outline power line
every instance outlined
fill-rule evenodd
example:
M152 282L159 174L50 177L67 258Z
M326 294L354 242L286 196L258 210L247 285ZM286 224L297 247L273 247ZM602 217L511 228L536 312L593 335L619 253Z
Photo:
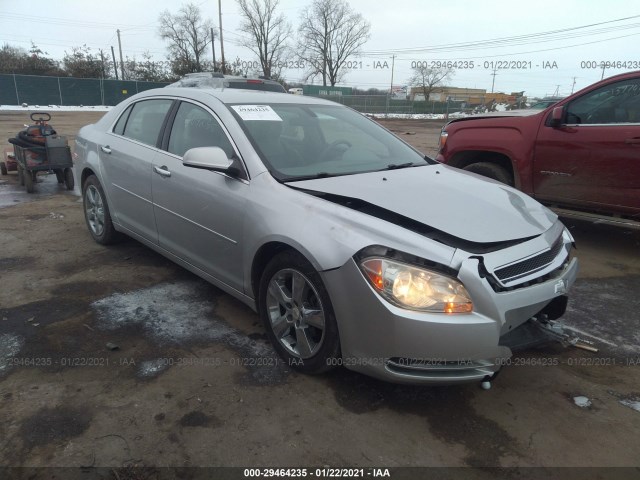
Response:
M533 39L542 38L549 38L546 41L562 39L564 34L575 31L601 25L623 21L640 17L640 15L636 15L603 22L543 32L506 37L499 37L490 39L438 45L427 47L414 47L389 50L373 50L365 53L378 54L390 54L447 51L456 51L472 49L502 46L518 45L530 43L538 43ZM567 34L566 38L604 33L621 29L636 28L640 24L621 25L585 32L578 32L574 34Z

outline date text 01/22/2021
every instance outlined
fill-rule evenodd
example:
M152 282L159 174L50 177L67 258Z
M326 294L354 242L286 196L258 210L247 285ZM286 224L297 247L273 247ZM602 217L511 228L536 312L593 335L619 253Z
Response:
M375 468L371 467L365 468L341 468L324 467L320 468L250 468L244 469L243 474L244 478L265 478L294 477L303 478L307 477L326 478L363 478L367 477L380 478L391 478L391 474L389 468Z

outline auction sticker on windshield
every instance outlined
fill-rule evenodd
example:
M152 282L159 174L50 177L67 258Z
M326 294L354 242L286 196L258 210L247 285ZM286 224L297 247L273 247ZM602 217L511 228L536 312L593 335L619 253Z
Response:
M269 105L236 105L232 107L244 121L260 120L267 121L283 121L274 110Z

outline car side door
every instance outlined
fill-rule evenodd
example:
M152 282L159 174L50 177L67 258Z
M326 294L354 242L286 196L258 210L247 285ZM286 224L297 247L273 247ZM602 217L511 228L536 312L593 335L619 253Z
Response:
M154 158L154 171L152 183L155 216L161 247L236 290L243 292L242 247L243 220L249 182L245 169L239 176L186 166L182 163L182 158L189 149L197 147L217 146L223 149L229 158L240 156L227 131L211 109L203 105L188 101L181 101L167 129L164 140L164 151Z
M153 159L158 152L158 147L164 123L173 103L172 99L160 98L142 100L134 103L127 108L115 123L104 144L99 146L98 152L100 156L103 184L107 191L113 218L118 224L129 232L157 244L158 240L153 210L151 182Z
M572 100L564 106L563 120L558 127L550 124L551 111L546 122L540 128L535 148L534 169L534 189L536 198L593 208L630 214L640 214L640 112L640 78L623 80L599 87Z

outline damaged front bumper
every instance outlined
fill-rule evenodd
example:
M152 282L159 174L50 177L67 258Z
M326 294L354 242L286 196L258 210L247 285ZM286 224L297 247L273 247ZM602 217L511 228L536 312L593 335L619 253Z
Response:
M487 380L493 377L512 355L511 348L500 339L544 310L555 298L563 297L576 278L578 266L576 259L569 261L546 280L535 284L507 291L496 292L487 279L481 277L479 259L472 257L463 261L458 276L472 296L475 311L468 314L441 314L412 311L394 306L380 297L367 282L353 259L338 269L322 272L323 281L329 292L338 323L342 349L342 364L348 368L391 382L418 384L451 384Z

